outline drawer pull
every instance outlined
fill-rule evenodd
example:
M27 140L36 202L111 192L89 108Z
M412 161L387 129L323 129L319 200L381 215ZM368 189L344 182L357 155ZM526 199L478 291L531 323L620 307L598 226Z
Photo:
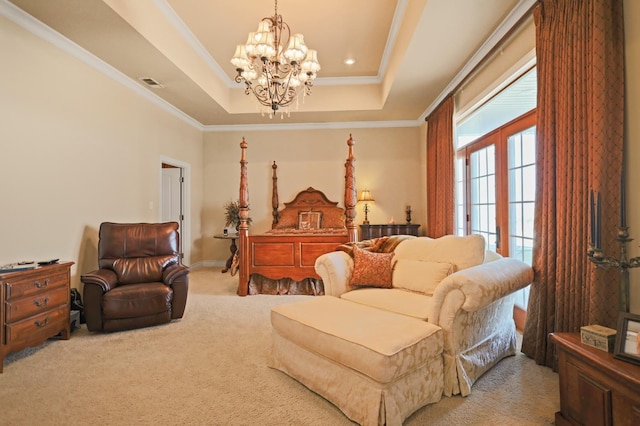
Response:
M34 286L41 289L44 288L45 288L49 285L49 281L50 281L47 277L42 284L40 281L36 281L34 282Z
M39 321L37 320L33 323L38 327L43 327L47 325L49 321L50 318L48 317L46 317L44 321Z
M46 307L50 299L49 297L44 298L46 299L40 300L38 299L34 300L34 304L38 307Z

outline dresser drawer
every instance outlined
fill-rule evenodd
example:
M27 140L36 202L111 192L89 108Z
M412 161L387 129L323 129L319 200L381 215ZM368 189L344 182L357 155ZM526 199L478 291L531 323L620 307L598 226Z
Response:
M3 371L3 359L9 353L19 351L27 347L40 345L49 338L58 335L65 340L70 338L70 304L69 300L70 278L70 269L74 262L63 262L27 270L0 273L0 375Z
M16 280L8 279L5 281L6 293L6 299L10 300L26 296L35 295L39 293L46 292L54 288L61 287L66 287L69 280L68 272L61 270L46 271L42 270L40 272L14 279Z
M14 322L68 303L69 299L69 293L66 286L62 286L33 295L17 299L15 298L10 301L6 302L6 323Z
M5 335L7 346L15 340L30 340L34 338L38 335L49 336L54 335L64 327L65 323L69 323L69 312L65 305L55 309L12 323L5 324Z

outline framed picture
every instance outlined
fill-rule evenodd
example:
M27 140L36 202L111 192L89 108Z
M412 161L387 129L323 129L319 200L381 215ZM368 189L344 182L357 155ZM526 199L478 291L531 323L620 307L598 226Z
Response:
M308 211L310 212L299 212L298 225L298 229L321 229L321 224L322 212L314 212Z
M640 365L640 315L622 312L619 316L614 353L614 357L626 361Z

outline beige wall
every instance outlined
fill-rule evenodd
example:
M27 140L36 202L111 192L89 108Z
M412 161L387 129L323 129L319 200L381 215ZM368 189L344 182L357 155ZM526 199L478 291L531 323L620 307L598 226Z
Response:
M270 229L272 218L271 214L272 162L277 162L279 204L290 201L298 192L311 186L324 192L329 199L344 207L344 164L348 154L347 140L351 132L355 141L354 149L357 190L369 188L377 202L371 208L368 219L372 223L386 223L393 217L397 223L405 223L405 205L410 204L413 210L412 223L425 224L424 156L421 150L424 141L419 127L368 129L263 131L257 132L211 132L205 134L204 158L203 247L204 258L210 260L224 259L228 254L228 243L210 237L222 231L224 224L223 204L238 197L239 181L240 140L245 137L248 144L247 156L251 217L253 221L251 232L259 233ZM356 223L360 224L363 219L362 206L358 204Z
M201 230L200 217L202 201L202 132L166 112L134 92L7 20L0 18L0 50L3 54L0 88L0 141L1 151L0 182L2 195L0 213L0 264L24 260L64 259L77 262L72 270L74 287L79 283L79 275L97 266L97 229L102 221L143 221L154 222L159 220L160 158L164 156L190 165L191 241L187 241L192 261L202 260L200 240Z

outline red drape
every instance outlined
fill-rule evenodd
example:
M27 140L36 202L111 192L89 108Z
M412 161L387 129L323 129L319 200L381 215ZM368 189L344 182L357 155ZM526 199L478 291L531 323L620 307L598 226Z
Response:
M453 96L449 96L428 118L427 141L427 209L428 218L427 236L434 238L454 233L454 189L455 185L453 133L453 117L454 103Z
M599 192L602 199L602 245L607 254L617 256L620 251L616 239L620 210L620 190L623 148L624 92L624 42L622 0L542 0L535 10L538 85L537 166L534 260L535 277L531 289L523 340L522 351L541 364L553 366L555 357L547 339L549 333L559 331L577 332L582 325L597 324L616 328L619 274L617 270L605 271L595 268L586 257L590 235L589 194L591 189Z

